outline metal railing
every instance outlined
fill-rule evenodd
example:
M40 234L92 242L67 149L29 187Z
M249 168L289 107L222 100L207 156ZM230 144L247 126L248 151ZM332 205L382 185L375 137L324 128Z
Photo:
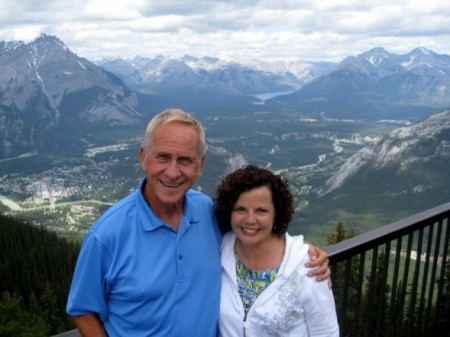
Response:
M406 337L421 336L449 336L450 326L450 275L449 250L450 224L450 202L437 207L327 247L332 271L333 290L335 294L341 337L384 336ZM76 337L80 336L77 330L71 330L56 337Z
M74 329L57 335L51 336L54 337L81 337L81 335L78 330L79 329Z
M450 277L449 246L450 226L449 222L450 210L450 202L437 207L327 247L332 271L332 278L339 322L342 337L385 336L449 336L450 320Z

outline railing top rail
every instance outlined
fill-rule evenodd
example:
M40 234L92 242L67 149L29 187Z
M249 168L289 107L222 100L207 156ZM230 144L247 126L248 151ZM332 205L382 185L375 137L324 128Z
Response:
M450 217L450 202L446 203L425 211L400 220L354 237L326 247L327 252L331 261L338 259L340 255L345 253L346 256L355 255L359 252L377 247L381 244L400 237L410 232L424 227L429 224L437 221L446 217Z
M55 335L51 336L54 337L81 337L81 335L78 329L75 329L68 331Z

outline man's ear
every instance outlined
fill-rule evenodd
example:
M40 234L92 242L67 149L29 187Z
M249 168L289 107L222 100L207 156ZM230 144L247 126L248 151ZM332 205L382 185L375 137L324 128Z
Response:
M142 169L144 170L146 152L143 146L140 146L139 153L139 161L141 168Z
M207 156L203 156L200 160L197 172L197 177L201 175L204 168L205 161L205 157Z

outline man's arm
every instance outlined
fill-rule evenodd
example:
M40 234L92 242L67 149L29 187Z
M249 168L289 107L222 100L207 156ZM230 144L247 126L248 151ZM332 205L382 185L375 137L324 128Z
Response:
M312 277L316 277L316 281L322 281L326 280L330 278L331 272L328 266L329 262L328 258L328 254L323 250L318 247L309 243L308 242L309 246L308 254L310 259L311 260L304 265L309 268L315 268L308 272L308 276ZM331 281L329 280L329 284L331 288Z
M78 329L82 337L107 337L107 334L101 322L95 314L86 314L88 315L74 316L72 318Z

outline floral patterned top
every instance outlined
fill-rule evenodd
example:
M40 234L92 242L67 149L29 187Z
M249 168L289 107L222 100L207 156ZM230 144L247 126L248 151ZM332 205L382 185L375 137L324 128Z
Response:
M255 301L258 296L275 280L279 267L279 265L271 269L265 270L252 270L247 268L244 263L243 263L236 254L236 267L237 283L239 291L240 297L241 297L245 312L246 317L250 308Z

